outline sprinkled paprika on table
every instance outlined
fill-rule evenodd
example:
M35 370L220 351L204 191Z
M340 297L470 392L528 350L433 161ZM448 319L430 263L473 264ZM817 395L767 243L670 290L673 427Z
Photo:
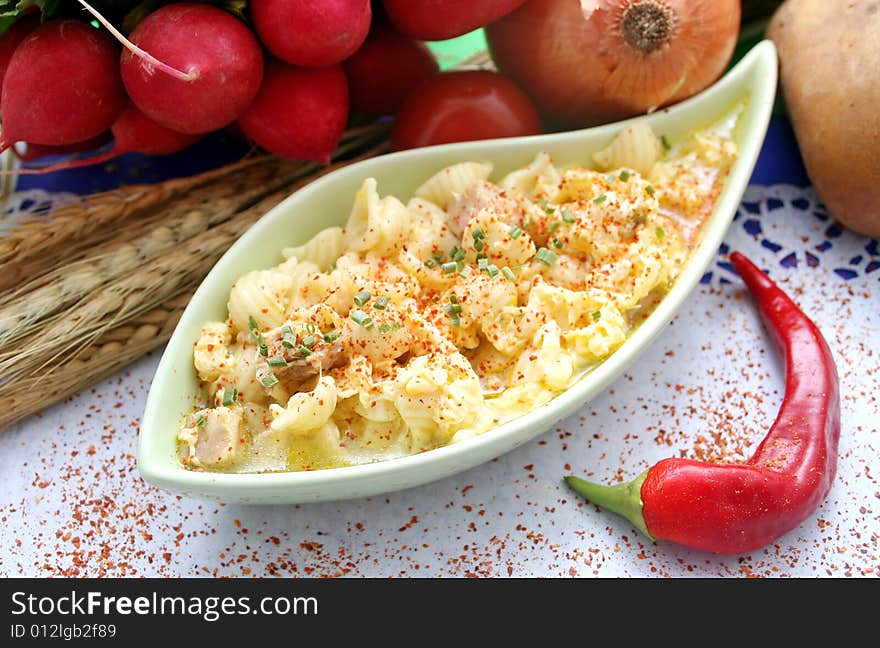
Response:
M578 493L595 504L623 515L651 539L670 540L690 547L723 554L741 554L766 546L807 519L827 496L835 474L840 426L839 388L836 367L827 343L816 326L779 287L742 254L735 252L729 258L759 306L762 318L785 362L785 393L777 418L753 456L744 464L715 464L680 458L663 459L631 482L608 487L570 476L565 481Z

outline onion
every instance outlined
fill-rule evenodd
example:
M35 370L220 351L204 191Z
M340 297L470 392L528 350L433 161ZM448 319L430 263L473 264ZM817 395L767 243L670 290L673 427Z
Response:
M490 51L498 68L518 83L531 97L551 125L574 128L605 123L645 113L682 100L704 89L720 76L731 58L738 36L741 0L529 0L520 8L486 28Z

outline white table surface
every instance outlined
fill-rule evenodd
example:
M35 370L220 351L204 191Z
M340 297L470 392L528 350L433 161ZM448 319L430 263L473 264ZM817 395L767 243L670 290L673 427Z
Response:
M660 458L674 455L735 461L748 456L774 420L783 389L782 367L738 278L717 264L652 347L611 387L562 424L515 451L469 471L429 485L373 498L302 506L249 507L189 499L146 485L138 475L135 457L138 426L160 349L95 387L0 432L0 574L20 576L505 576L604 577L627 576L880 576L880 388L880 252L876 241L834 229L809 192L785 186L750 187L743 210L725 240L761 264L822 328L837 360L841 378L842 424L838 473L829 497L813 516L771 546L741 557L721 557L662 542L655 545L638 535L627 521L580 501L560 480L570 472L602 481L634 477Z

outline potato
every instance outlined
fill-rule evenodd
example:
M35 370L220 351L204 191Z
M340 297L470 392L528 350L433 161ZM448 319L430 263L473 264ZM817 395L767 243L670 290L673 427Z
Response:
M850 229L869 236L880 236L880 69L880 0L852 0L845 2L822 0L787 0L773 16L766 34L775 42L779 53L781 83L788 110L808 173L816 191L834 217Z

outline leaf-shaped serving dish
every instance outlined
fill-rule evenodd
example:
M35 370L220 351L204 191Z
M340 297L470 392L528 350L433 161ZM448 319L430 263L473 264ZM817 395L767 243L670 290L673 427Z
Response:
M190 495L241 503L292 503L360 497L415 486L465 470L507 452L549 429L554 423L576 411L603 389L643 352L674 315L701 278L722 240L745 190L765 136L775 96L777 61L773 44L766 40L753 48L731 71L703 93L672 107L632 120L573 132L438 146L381 156L342 168L304 187L269 212L227 251L203 282L186 309L162 357L150 390L139 438L138 465L142 477L151 484ZM282 247L302 244L324 227L345 224L354 195L366 177L375 177L382 192L406 200L424 180L445 166L467 160L492 162L497 177L529 163L539 151L547 151L558 164L586 162L628 124L642 119L656 131L674 139L719 120L738 106L743 106L733 137L739 151L712 213L700 231L699 240L672 287L649 316L613 354L545 405L472 439L414 455L375 463L310 471L237 474L186 470L178 456L176 435L182 420L199 400L199 385L192 361L193 345L204 322L225 319L230 286L244 273L280 263ZM302 214L326 214L325 220L302 218Z

